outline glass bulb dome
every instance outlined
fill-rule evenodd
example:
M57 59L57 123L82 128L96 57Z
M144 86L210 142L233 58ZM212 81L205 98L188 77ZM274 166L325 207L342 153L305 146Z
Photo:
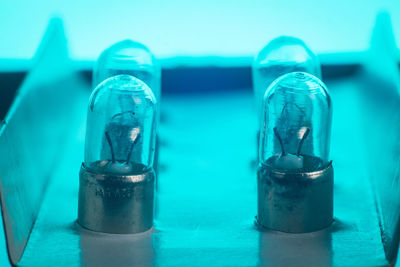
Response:
M257 113L261 115L263 97L266 90L274 80L283 75L292 72L305 72L321 78L321 69L319 61L317 57L306 45L303 41L295 37L281 36L271 41L259 52L254 61L252 70L254 94L255 97Z
M103 81L110 77L122 74L128 74L138 78L147 84L151 89L158 102L161 95L161 69L158 62L148 48L142 44L131 40L123 40L111 46L102 52L95 64L93 74L93 88L94 88Z
M84 161L85 167L95 172L115 174L136 174L147 170L152 167L154 155L155 131L156 123L156 101L152 92L146 84L140 80L130 75L119 75L107 79L96 87L90 98L88 111L85 148L85 157Z
M276 169L280 169L300 171L313 171L323 167L329 163L330 138L332 110L330 97L326 86L316 77L307 73L301 72L293 72L282 76L273 82L273 83L268 89L263 99L263 116L261 133L260 138L260 163Z

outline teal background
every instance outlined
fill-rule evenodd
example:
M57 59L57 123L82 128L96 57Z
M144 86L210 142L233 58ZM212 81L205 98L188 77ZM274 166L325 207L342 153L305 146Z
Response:
M72 59L87 60L94 60L105 47L123 39L128 38L144 43L160 58L168 58L178 56L237 56L252 57L270 40L280 35L293 35L302 39L318 54L324 53L364 51L368 49L371 31L377 13L383 9L388 11L393 18L400 18L400 0L342 0L330 1L308 0L304 1L286 0L215 1L211 0L197 1L174 0L168 1L149 0L143 1L103 1L95 0L85 1L77 0L63 1L41 0L37 1L21 0L2 0L0 4L0 58L14 58L27 59L33 56L50 18L57 15L63 19L65 26ZM394 34L400 44L400 19L393 19Z

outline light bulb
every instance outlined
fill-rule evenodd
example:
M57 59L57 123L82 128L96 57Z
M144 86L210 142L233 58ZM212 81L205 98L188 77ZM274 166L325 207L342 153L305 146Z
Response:
M140 43L127 39L114 44L102 52L95 64L93 74L92 82L94 88L103 81L110 77L122 74L128 74L140 79L148 85L159 102L161 95L161 69L159 64L152 53L147 47Z
M154 176L153 165L156 123L156 101L152 92L144 82L130 75L119 75L110 78L98 85L92 93L89 102L87 121L84 162L81 167L79 201L78 221L84 227L94 231L113 233L130 233L141 232L151 228L153 220Z
M259 154L260 162L258 173L258 222L260 226L285 232L308 232L318 230L331 225L333 213L333 169L329 155L332 109L330 96L326 87L319 79L312 75L302 72L293 72L280 77L268 88L263 99L263 116L261 129Z
M292 72L306 72L315 76L321 79L321 70L319 61L315 54L309 49L303 41L295 37L281 36L271 41L260 51L256 57L252 67L253 85L256 107L258 115L261 115L262 109L262 101L266 90L274 80L283 75Z

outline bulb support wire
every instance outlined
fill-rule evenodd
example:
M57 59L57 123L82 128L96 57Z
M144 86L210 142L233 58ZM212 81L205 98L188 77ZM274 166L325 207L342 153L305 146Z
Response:
M111 153L112 161L112 163L114 163L116 162L115 157L114 150L109 133L106 131L105 133L106 139L109 145ZM142 135L138 134L134 141L132 143L130 147L126 161L126 163L129 163L134 146L136 145L141 136Z
M297 152L297 156L300 156L301 150L303 144L305 139L306 139L309 134L310 130L311 129L307 127L306 130L303 135L299 143L298 149Z
M105 134L107 141L110 147L111 155L112 159L112 163L115 163L115 156L113 147L110 136L107 130L105 133Z
M112 163L115 163L116 161L115 157L115 153L110 136L107 130L105 133L107 141L109 145L111 153L112 161ZM133 149L136 144L141 136L139 133L132 143L129 149L129 150L127 157L126 162L127 164L130 160ZM129 114L133 116L135 115L135 112L133 111L128 111L120 113L114 115L112 118L113 121L116 118L125 114Z
M132 143L130 147L126 161L128 163L129 163L133 149L136 144L141 136L142 135L138 134L134 141Z
M299 143L296 156L300 156L301 151L304 141L308 136L310 132L310 128L307 127ZM277 127L274 127L273 130L276 137L277 138L281 148L281 156L285 156L286 154L284 147L283 142L281 138L277 129Z
M281 148L281 155L283 156L287 155L286 154L283 144L282 140L278 132L277 127L274 127L273 129L274 133L280 144Z

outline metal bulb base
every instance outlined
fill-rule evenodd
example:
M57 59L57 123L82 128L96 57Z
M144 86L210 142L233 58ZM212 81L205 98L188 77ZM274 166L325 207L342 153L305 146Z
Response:
M78 211L78 223L86 229L98 232L120 234L128 234L144 232L150 229L153 225L154 185L155 175L153 169L140 174L130 175L118 175L104 174L93 172L88 169L82 164L80 172L80 181Z
M257 223L259 227L289 233L303 233L316 231L330 226L333 220L333 168L330 162L326 167L317 171L311 172L286 173L279 170L275 170L267 166L261 165L258 170L258 208Z

